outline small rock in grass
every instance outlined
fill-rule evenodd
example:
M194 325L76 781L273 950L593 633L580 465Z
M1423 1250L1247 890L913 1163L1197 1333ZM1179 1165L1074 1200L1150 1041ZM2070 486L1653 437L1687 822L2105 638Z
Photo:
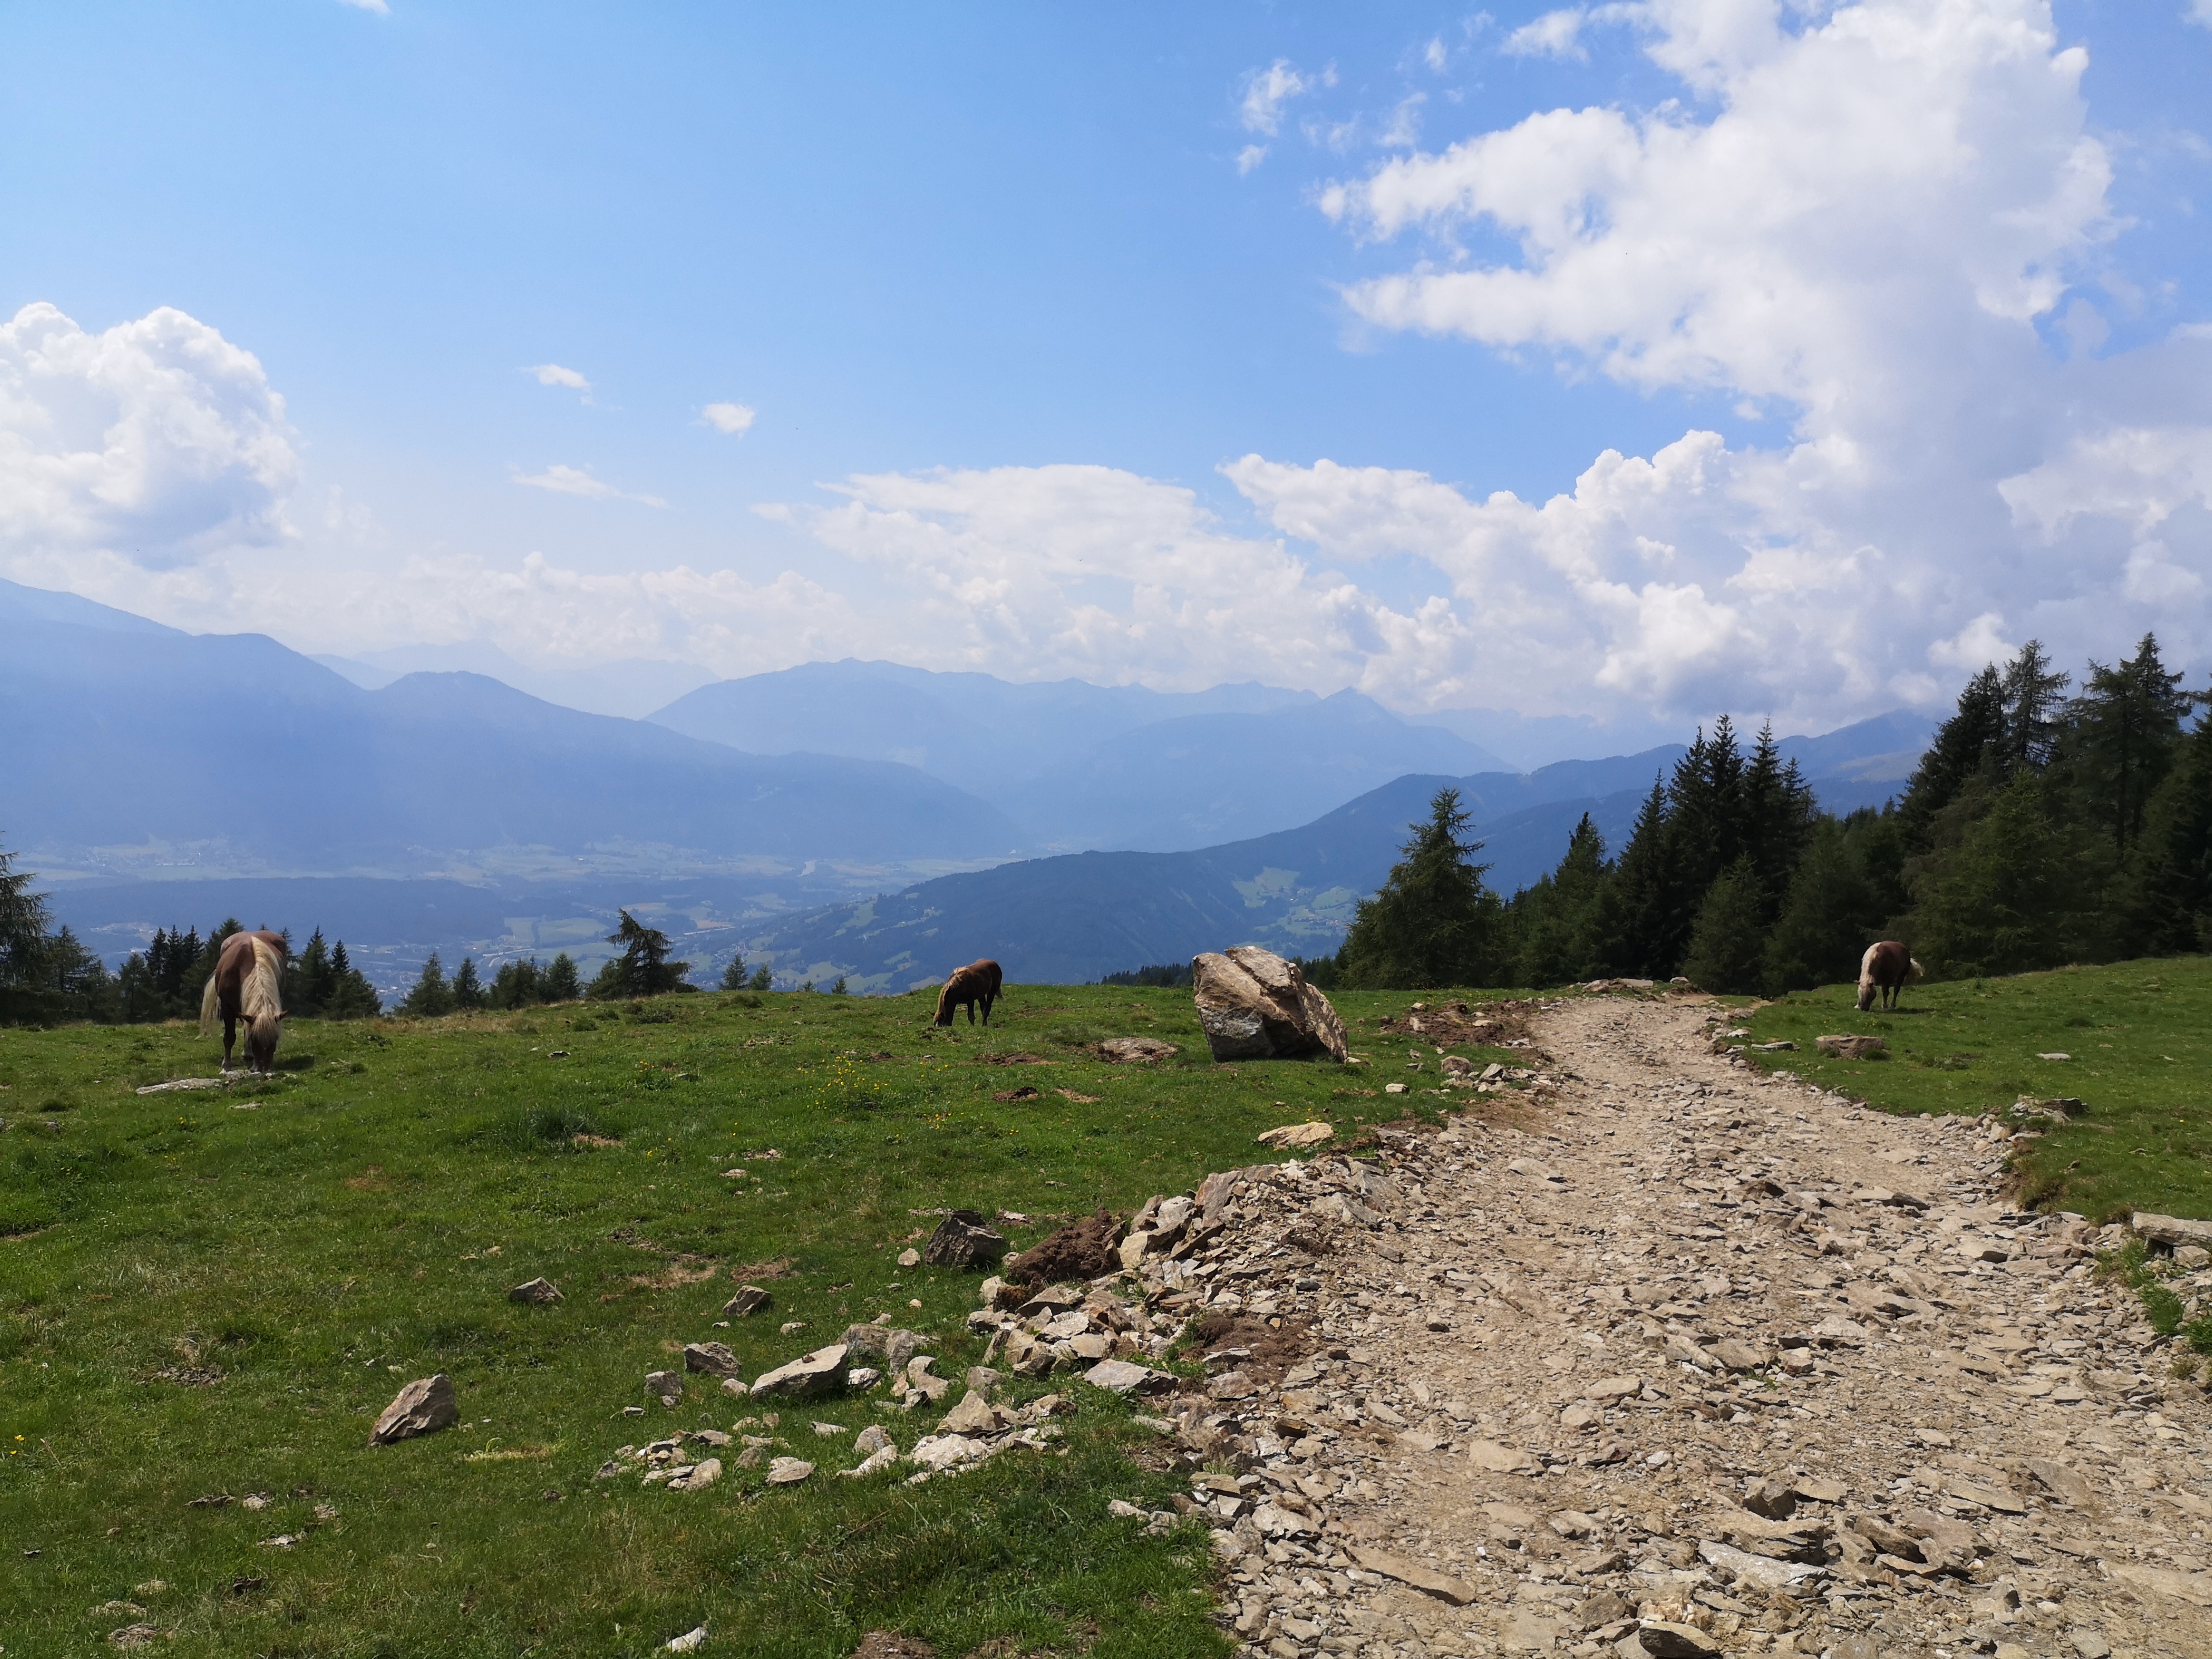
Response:
M920 1264L921 1259L920 1252L916 1249L909 1248L901 1253L896 1259L897 1265L902 1268L911 1268Z
M773 1304L773 1297L770 1292L757 1285L747 1285L742 1286L724 1305L721 1311L726 1317L744 1317L765 1310Z
M780 1334L791 1335L805 1328L805 1321L788 1321L779 1326Z
M1383 1093L1390 1095L1401 1095L1407 1092L1407 1085L1402 1083L1394 1082L1384 1085Z
M812 1430L817 1437L831 1437L842 1435L848 1431L847 1426L836 1424L817 1421L811 1424Z
M887 1431L878 1425L872 1425L862 1430L854 1441L854 1450L868 1456L895 1444Z
M693 1465L681 1477L672 1477L667 1483L667 1489L672 1491L687 1491L698 1490L713 1484L720 1477L724 1468L719 1459L710 1457Z
M663 1644L665 1650L675 1652L690 1652L701 1647L708 1638L708 1626L702 1624L691 1630L672 1638Z
M896 1464L899 1460L899 1455L895 1446L887 1445L871 1453L860 1463L850 1468L836 1472L840 1478L861 1478Z
M160 1634L155 1626L148 1623L139 1622L111 1631L106 1639L112 1644L119 1648L129 1649L149 1645Z
M732 1378L738 1376L739 1367L736 1356L729 1347L720 1342L690 1343L683 1349L686 1370L701 1372L724 1378Z
M652 1396L659 1399L665 1407L673 1408L682 1399L684 1392L683 1382L679 1375L672 1371L661 1370L648 1373L645 1380L646 1391Z
M933 1265L964 1268L995 1265L1006 1254L1006 1239L991 1227L984 1214L972 1210L955 1209L946 1215L927 1243L921 1258Z
M406 1384L379 1418L371 1433L371 1446L385 1445L443 1429L453 1424L459 1416L452 1379L446 1374L441 1373Z
M1255 1138L1257 1143L1279 1150L1306 1147L1320 1145L1334 1138L1335 1131L1331 1124L1322 1121L1310 1121L1304 1123L1284 1126L1262 1133Z
M958 1404L947 1413L939 1425L941 1432L975 1436L994 1433L998 1426L997 1416L983 1395L971 1388Z
M564 1299L562 1292L552 1282L542 1276L511 1288L507 1294L509 1300L519 1304L536 1305L548 1305L559 1303Z
M872 1367L859 1367L848 1371L846 1379L847 1386L854 1390L864 1390L873 1388L882 1378L882 1372Z
M814 1464L793 1457L776 1457L771 1463L766 1478L769 1485L785 1486L800 1483L811 1477L815 1471Z

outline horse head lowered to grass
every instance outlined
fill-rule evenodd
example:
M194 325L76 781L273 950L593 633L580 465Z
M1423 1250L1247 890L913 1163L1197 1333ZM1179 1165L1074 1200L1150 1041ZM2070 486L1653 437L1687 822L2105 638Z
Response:
M202 1036L210 1035L218 1016L223 1024L223 1072L232 1070L232 1052L239 1024L246 1025L246 1058L250 1069L264 1074L272 1071L282 1027L281 980L288 953L282 936L270 931L234 933L225 940L203 994L199 1027Z
M971 1025L976 1023L976 1006L980 1002L984 1026L988 1027L991 1009L1001 994L1003 980L1000 964L991 959L981 959L956 969L945 982L940 993L933 1023L941 1027L952 1025L955 1009L965 1006Z

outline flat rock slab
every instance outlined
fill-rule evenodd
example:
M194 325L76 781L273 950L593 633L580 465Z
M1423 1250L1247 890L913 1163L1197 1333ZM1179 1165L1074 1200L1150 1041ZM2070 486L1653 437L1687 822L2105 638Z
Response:
M748 1392L753 1399L779 1398L808 1399L836 1392L842 1386L848 1346L842 1341L823 1347L764 1374L755 1381Z
M766 1478L768 1484L778 1486L795 1485L810 1478L816 1470L813 1464L794 1457L784 1456L775 1458L771 1463Z
M371 1446L385 1445L444 1429L459 1419L454 1388L448 1375L441 1373L406 1384L378 1419L370 1436Z
M1085 1375L1085 1380L1092 1385L1118 1395L1153 1393L1172 1386L1175 1380L1172 1375L1127 1361L1108 1359L1093 1365Z
M1100 1056L1110 1063L1147 1063L1171 1057L1179 1052L1178 1046L1152 1038L1138 1036L1106 1039L1098 1045Z
M2148 1239L2170 1245L2194 1244L2212 1247L2212 1221L2183 1218L2153 1212L2137 1212L2133 1214L2131 1223L2134 1231Z
M1305 1147L1321 1145L1334 1138L1334 1127L1327 1122L1310 1121L1306 1123L1284 1126L1264 1132L1255 1138L1257 1143L1279 1150Z
M1477 1590L1466 1582L1383 1551L1354 1544L1348 1547L1348 1552L1362 1569L1388 1577L1458 1606L1465 1606L1477 1600Z

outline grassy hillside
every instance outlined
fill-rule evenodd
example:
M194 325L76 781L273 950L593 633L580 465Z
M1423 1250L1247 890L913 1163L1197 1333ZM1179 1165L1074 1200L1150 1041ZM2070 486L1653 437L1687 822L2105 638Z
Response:
M2212 958L2185 957L2138 961L2002 978L1908 986L1896 1013L1857 1013L1853 987L1833 987L1783 998L1743 1022L1753 1042L1792 1040L1797 1050L1751 1055L1768 1069L1785 1068L1895 1112L2008 1112L2018 1097L2078 1097L2088 1110L2065 1127L2021 1123L2049 1131L2014 1154L2025 1200L2106 1221L2139 1208L2202 1218L2212 1215ZM1878 1034L1887 1039L1889 1059L1846 1061L1818 1054L1814 1041L1826 1033Z
M1017 987L991 1030L933 1030L927 999L684 996L620 1008L365 1025L291 1024L276 1079L220 1091L135 1094L134 1085L214 1071L215 1047L181 1025L7 1033L0 1063L0 1502L11 1570L0 1583L0 1629L15 1655L88 1651L143 1607L173 1655L642 1655L704 1620L720 1652L838 1656L875 1626L924 1636L950 1658L1006 1635L1015 1650L1186 1656L1221 1650L1205 1614L1211 1562L1201 1540L1143 1540L1104 1513L1111 1497L1159 1508L1176 1483L1130 1460L1153 1439L1122 1405L1085 1389L1060 1457L1006 1455L983 1470L921 1486L830 1479L857 1458L809 1425L886 1423L903 1449L932 1423L863 1397L783 1411L775 1434L822 1471L801 1487L770 1490L744 1468L693 1494L593 1476L616 1447L750 1414L696 1377L675 1413L646 1399L641 1381L690 1340L727 1340L749 1378L883 1312L935 1337L939 1373L956 1377L981 1354L961 1322L976 1301L975 1276L895 1265L948 1205L1031 1216L1006 1229L1018 1249L1064 1218L1188 1187L1207 1170L1259 1160L1258 1130L1324 1115L1351 1131L1401 1103L1363 1092L1403 1072L1402 1045L1375 1043L1376 1072L1297 1064L1212 1065L1185 992ZM456 1380L463 1426L387 1449L368 1448L368 1425L402 1382L445 1370ZM1182 1045L1155 1068L1107 1066L1085 1052L1100 1037L1135 1033ZM748 1279L775 1291L772 1312L714 1329L721 1303ZM543 1274L566 1293L559 1306L519 1307L505 1291ZM1404 995L1341 998L1350 1020L1403 1008Z

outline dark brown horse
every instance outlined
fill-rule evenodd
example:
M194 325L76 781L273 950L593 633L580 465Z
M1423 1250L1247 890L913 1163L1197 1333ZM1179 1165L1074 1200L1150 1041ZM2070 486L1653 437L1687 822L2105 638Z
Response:
M1885 1010L1895 1008L1903 984L1923 977L1923 966L1911 957L1908 946L1899 941L1880 941L1869 946L1863 956L1858 984L1857 1007L1862 1012L1871 1010L1879 994Z
M210 1035L219 1015L223 1025L223 1072L229 1073L237 1025L242 1022L246 1028L246 1057L251 1071L270 1073L282 1030L281 976L288 957L284 942L278 933L259 931L232 934L225 940L204 992L200 1017L200 1034Z
M954 1010L965 1006L971 1025L976 1024L976 1005L981 1004L983 1026L988 1027L991 1009L1001 994L1003 980L1000 967L994 960L982 959L956 969L944 983L938 1003L934 1024L941 1027L952 1025Z

